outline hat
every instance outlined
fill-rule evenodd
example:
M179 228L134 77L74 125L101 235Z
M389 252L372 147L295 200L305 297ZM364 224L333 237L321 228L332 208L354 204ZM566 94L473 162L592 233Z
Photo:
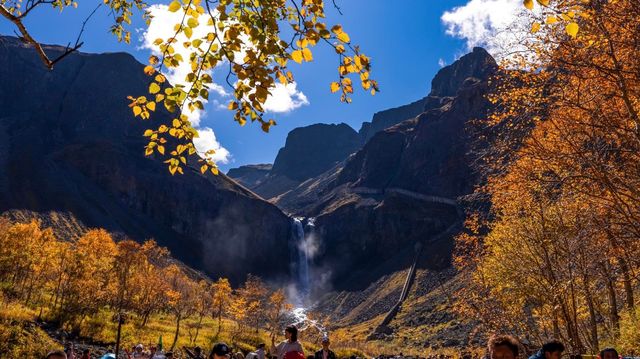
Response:
M211 352L212 353L219 356L223 356L229 354L230 354L230 348L224 343L219 343L215 344Z
M257 348L262 348L266 347L266 344L265 343L261 343L257 345Z
M144 348L142 344L137 344L135 347L135 349L142 349Z
M328 336L324 336L321 341L322 343L326 343L330 341Z

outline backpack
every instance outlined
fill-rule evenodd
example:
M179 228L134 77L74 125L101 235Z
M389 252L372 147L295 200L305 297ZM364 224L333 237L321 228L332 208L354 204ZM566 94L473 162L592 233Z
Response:
M283 359L306 359L303 353L296 351L290 351L292 352L288 352L284 355Z

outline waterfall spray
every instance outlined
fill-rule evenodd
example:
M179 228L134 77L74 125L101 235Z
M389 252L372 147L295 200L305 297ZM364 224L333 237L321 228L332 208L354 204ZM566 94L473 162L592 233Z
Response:
M291 313L294 319L294 324L302 330L310 328L314 328L319 331L322 335L326 335L327 331L319 322L308 317L306 307L311 289L309 275L309 262L315 253L317 247L315 240L313 231L315 227L315 218L310 218L294 217L292 220L292 233L289 245L291 253L291 277L294 281L295 290L293 292L290 299L296 307ZM307 234L305 230L305 227L309 229Z

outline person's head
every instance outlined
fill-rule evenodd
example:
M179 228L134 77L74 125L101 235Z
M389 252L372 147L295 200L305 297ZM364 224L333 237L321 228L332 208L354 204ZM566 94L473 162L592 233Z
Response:
M217 343L213 347L209 356L209 359L229 359L230 353L231 353L231 349L224 343Z
M544 343L541 350L544 356L544 359L561 359L562 353L565 349L564 345L560 341L555 340Z
M265 343L259 343L257 346L258 351L260 349L265 349L266 345Z
M296 342L297 340L298 331L296 327L294 325L290 325L285 328L285 335L286 339L292 342Z
M165 353L165 357L166 359L170 359L174 358L173 354L174 353L170 351Z
M508 335L494 335L489 339L487 348L490 359L514 359L518 356L519 352L519 343L517 339L512 336Z
M139 344L134 347L135 352L140 353L142 352L144 348L142 344Z
M329 348L330 342L329 338L326 336L322 338L322 345L323 349L327 350Z
M196 355L200 355L202 352L202 348L198 346L197 345L194 349L194 351Z
M55 351L49 352L45 358L46 359L67 359L67 356L65 352L61 350L59 350Z
M619 357L617 350L611 347L603 349L600 353L600 359L618 359Z
M83 351L83 355L89 355L90 353L90 349L86 348L88 349L84 349Z

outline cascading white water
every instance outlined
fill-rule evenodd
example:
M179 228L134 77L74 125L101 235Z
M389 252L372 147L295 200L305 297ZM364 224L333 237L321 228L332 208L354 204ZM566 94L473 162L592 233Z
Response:
M293 223L292 235L289 243L291 254L291 276L295 281L295 290L291 299L295 307L291 314L295 321L294 323L300 330L304 330L308 328L314 328L322 335L326 335L327 331L319 322L308 317L306 305L307 305L311 288L310 283L309 261L311 260L317 249L317 244L314 232L315 224L315 218L307 218L297 217L292 219ZM309 231L304 231L306 227Z
M298 276L297 276L300 295L306 300L309 293L309 255L308 257L304 226L304 218L294 218L294 223L296 234L296 244L298 256Z
M307 251L305 241L304 218L296 217L293 220L292 233L289 245L291 260L290 266L291 272L291 277L295 282L295 296L294 300L296 305L302 305L306 300L309 293L309 267Z

